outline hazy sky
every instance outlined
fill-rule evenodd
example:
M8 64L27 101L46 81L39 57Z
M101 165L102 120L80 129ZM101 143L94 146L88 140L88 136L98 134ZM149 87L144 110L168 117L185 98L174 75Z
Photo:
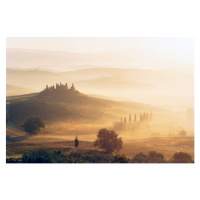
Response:
M127 49L140 50L145 50L146 53L158 55L157 56L159 62L159 59L167 61L172 61L170 60L181 62L185 65L190 65L194 63L194 38L178 37L148 37L138 38L140 37L128 38L115 38L117 37L109 38L104 37L98 38L87 37L83 38L74 38L70 37L62 38L49 38L51 37L41 38L37 37L33 38L29 37L29 38L22 37L20 38L7 38L7 48L33 49L43 49L53 51L60 50L74 52L90 53L94 53L115 50ZM145 56L144 59L145 62Z

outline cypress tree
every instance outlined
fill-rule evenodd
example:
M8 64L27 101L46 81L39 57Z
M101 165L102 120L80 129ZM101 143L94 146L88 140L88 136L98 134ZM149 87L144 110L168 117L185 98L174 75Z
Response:
M77 136L76 135L75 142L75 147L77 148L79 145L79 141Z

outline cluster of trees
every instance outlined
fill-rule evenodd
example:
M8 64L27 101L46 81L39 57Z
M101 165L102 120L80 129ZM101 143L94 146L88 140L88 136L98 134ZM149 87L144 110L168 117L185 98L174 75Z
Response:
M60 83L61 84L56 83L55 87L54 85L49 87L47 84L46 87L41 93L40 91L40 95L42 94L46 94L54 92L67 91L74 91L76 90L74 84L72 84L72 85L69 89L67 83L64 84Z
M136 114L135 112L134 117L132 120L132 116L130 113L129 117L121 117L120 121L119 122L115 122L114 125L114 129L119 131L122 130L133 130L137 128L144 122L148 121L152 119L152 112L148 113L149 112L143 112L145 113Z

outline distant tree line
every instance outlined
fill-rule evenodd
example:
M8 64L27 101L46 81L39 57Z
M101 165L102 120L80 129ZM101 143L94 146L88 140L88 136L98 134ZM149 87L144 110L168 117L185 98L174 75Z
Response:
M152 110L150 113L146 112L141 113L139 114L139 118L137 118L137 114L135 112L134 117L133 121L132 118L131 114L129 114L128 121L126 117L121 117L120 122L121 123L125 123L123 124L130 123L135 123L139 121L140 122L147 120L151 120L152 118Z
M140 114L136 113L132 116L134 116L133 119L131 114L130 113L128 117L121 117L119 122L115 122L114 125L114 130L119 130L117 131L124 130L133 130L137 128L141 125L143 124L144 126L144 123L149 121L152 120L152 110L151 112L147 113L149 112L138 113Z

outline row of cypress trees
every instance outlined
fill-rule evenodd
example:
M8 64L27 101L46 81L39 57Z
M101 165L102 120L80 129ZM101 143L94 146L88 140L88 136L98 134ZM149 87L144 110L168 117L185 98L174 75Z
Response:
M148 113L149 112L143 112L145 113L140 113L138 118L140 123L141 122L143 121L152 119L152 112ZM137 114L135 113L133 121L132 118L131 113L128 118L124 117L125 118L121 117L121 123L125 123L126 125L127 121L130 123L134 122L135 124L138 120L137 119Z

